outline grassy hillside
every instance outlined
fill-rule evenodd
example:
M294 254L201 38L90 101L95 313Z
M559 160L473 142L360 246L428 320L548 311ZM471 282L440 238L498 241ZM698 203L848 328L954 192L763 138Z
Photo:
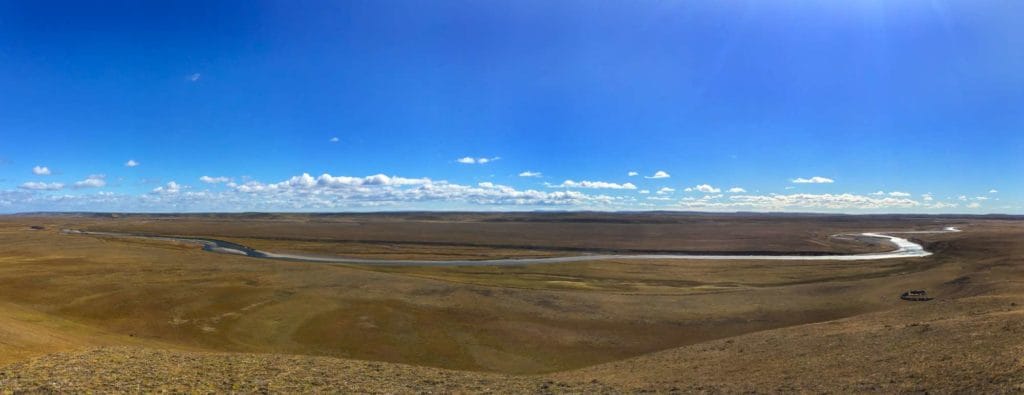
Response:
M246 390L375 389L380 391L517 389L522 391L715 390L730 392L758 389L828 391L945 389L1014 390L1020 383L1024 345L1021 334L1024 225L1012 220L957 219L965 233L914 235L937 254L926 258L865 262L620 261L493 268L381 268L274 261L207 253L192 246L152 241L133 241L60 234L60 227L131 228L119 219L76 217L8 217L0 220L0 353L0 388L50 390L104 388ZM803 234L851 231L882 225L898 228L926 228L943 219L868 219L839 227L830 221ZM900 291L924 288L937 299L922 303L900 301ZM643 236L625 232L619 244ZM140 226L152 227L152 218L135 219ZM194 234L213 234L194 223ZM177 234L188 227L178 223L170 233Z

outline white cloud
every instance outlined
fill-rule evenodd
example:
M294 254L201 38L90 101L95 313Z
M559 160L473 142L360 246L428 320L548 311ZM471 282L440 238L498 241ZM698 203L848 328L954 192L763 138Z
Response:
M656 179L671 178L670 174L662 170L658 170L651 176L645 176L645 178L650 179Z
M520 177L541 177L543 173L539 172L528 171L524 171L520 173L517 175Z
M126 167L132 168L137 166L141 164L140 163L134 160L130 159L123 165Z
M988 192L988 193L993 194L998 193L999 191L995 189L990 189Z
M627 174L627 176L631 177L638 176L639 174L638 172L634 171L629 171Z
M973 199L980 201L984 201L989 200L989 198L984 196L978 196Z
M546 190L520 189L488 182L464 185L425 178L411 178L379 174L362 177L324 175L314 176L304 173L281 181L266 183L249 179L237 183L229 182L224 189L198 191L173 181L142 195L128 195L113 193L87 193L65 194L53 191L61 186L42 183L27 183L16 190L0 191L0 209L8 211L61 210L153 211L308 211L414 209L471 209L475 206L492 206L504 209L554 207L589 210L618 210L647 207L720 211L781 211L896 212L986 208L985 203L970 196L967 202L929 201L904 197L845 194L703 194L674 198L671 193L657 194L655 189L638 190L642 195L609 196L598 190ZM977 207L966 207L968 203L977 203Z
M489 158L485 157L475 158L466 156L468 157L463 157L456 160L456 162L464 164L484 164L502 159L499 157L493 157Z
M921 196L924 201L933 201L934 199L932 195L933 194L927 193L926 194L922 194Z
M394 186L417 185L427 184L431 181L426 178L407 178L403 177L389 176L382 174L377 174L361 178L361 185L375 185ZM328 185L333 185L348 183L351 177L340 176L331 178L328 174L320 175L320 180L326 180Z
M333 143L337 143L341 140L337 137L331 137L329 140L329 142Z
M806 183L811 183L815 184L822 183L833 183L835 180L825 177L816 176L809 178L797 178L792 180L793 183L803 184Z
M970 203L965 207L974 209L975 208L980 208L981 206L981 204L977 202L973 202L971 203Z
M401 186L430 184L430 180L425 178L417 179L390 176L379 174L363 177L335 176L326 173L314 178L306 172L301 175L292 177L287 180L278 183L266 184L254 181L250 181L242 184L228 184L228 186L242 192L262 192L282 190L315 189L347 189L371 186Z
M280 182L268 184L252 181L234 185L231 190L261 197L260 203L267 205L289 204L306 208L367 207L416 202L422 203L439 201L449 203L459 201L472 204L526 206L573 205L587 207L610 204L622 199L604 195L592 195L576 191L545 192L534 190L518 190L511 187L483 181L475 186L460 185L443 181L435 181L425 178L406 178L379 174L365 177L333 176L325 174L315 178L305 173Z
M604 189L624 189L633 190L638 188L633 184L627 183L619 184L610 182L600 181L580 181L566 180L561 184L554 187L573 188Z
M227 177L222 176L216 177L212 177L204 175L199 178L200 181L206 183L210 184L223 183L229 182L231 180Z
M957 199L961 201L966 201L968 200L967 196L963 195L960 195Z
M747 192L744 188L738 187L733 187L728 190L729 193L745 193Z
M889 196L898 197L908 197L912 195L909 193L898 191L893 191L888 193Z
M19 186L19 188L30 190L58 190L63 189L64 185L56 182L52 183L38 182L26 182Z
M192 82L196 82L201 79L201 74L199 73L194 73L187 76L187 79Z
M86 179L78 181L74 184L75 188L95 188L102 187L106 185L105 179L105 175L99 174L94 175L89 175Z
M51 175L51 171L48 167L44 166L34 166L32 170L33 174L38 175Z
M643 190L639 190L638 193L643 194L649 194L650 192L649 190L645 189Z
M660 195L664 195L673 193L674 191L675 193L675 189L667 187L661 187L656 193Z
M834 210L855 210L878 209L911 208L922 206L920 202L907 198L885 197L878 198L864 195L844 194L770 194L768 195L733 195L728 197L727 201L710 201L704 198L699 199L693 198L681 200L680 205L685 208L726 209L732 210L745 209L776 211L817 209ZM715 197L721 195L711 195Z
M792 186L787 186L783 188L786 190L792 190L797 188L793 186Z
M164 186L158 187L152 190L153 193L162 194L176 194L180 192L183 188L187 188L179 184L174 181L170 181Z
M885 194L885 192L881 190L874 192L869 195L878 196L884 196Z
M685 197L681 199L682 204L687 205L704 204L711 201L722 198L725 195L719 194L713 195L704 195L699 198L693 197ZM717 202L714 204L723 204Z
M721 192L720 188L714 187L708 184L701 184L693 187L689 187L683 190L687 192L697 191L705 193L717 193Z

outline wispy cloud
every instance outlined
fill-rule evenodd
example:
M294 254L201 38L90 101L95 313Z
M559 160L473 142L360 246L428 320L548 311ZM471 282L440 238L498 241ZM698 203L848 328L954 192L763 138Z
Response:
M519 177L534 177L534 178L538 177L542 177L542 172L524 171L518 174Z
M692 187L688 187L683 190L689 192L696 191L706 193L717 193L721 192L720 188L714 187L708 184L702 184Z
M456 160L456 162L463 164L486 164L495 161L502 159L499 157L493 157L489 158L485 157L475 158L466 156L468 157L463 157Z
M329 142L333 143L337 143L341 140L337 137L331 137L329 140Z
M199 73L195 73L191 74L186 77L189 81L194 82L196 82L200 80L201 78L201 74Z
M995 189L990 189L988 192L988 193L993 194L998 193L999 191Z
M132 159L131 159L126 162L125 162L124 166L127 167L132 168L140 165L140 163Z
M682 200L679 205L686 208L725 209L733 210L740 209L747 209L773 211L818 209L833 210L857 210L906 208L923 207L920 202L908 198L882 197L878 198L864 195L846 194L770 194L766 195L731 195L724 201L713 201L698 199Z
M720 204L720 202L713 202L723 197L725 195L719 194L715 194L713 195L704 195L698 198L689 196L681 199L682 204L686 205L703 204L707 203L712 202L716 204Z
M638 176L639 174L638 172L634 171L629 171L627 174L627 176L631 177Z
M38 175L51 175L51 171L48 167L44 166L34 166L32 170L33 174Z
M671 176L670 174L662 170L658 170L651 176L645 176L645 178L650 179L659 179L670 178Z
M815 176L810 178L797 178L792 180L793 183L804 184L812 184L833 183L835 180L828 178L819 176Z
M668 187L661 187L656 193L660 195L666 195L675 192L675 189Z
M183 188L183 186L179 184L174 181L171 181L163 186L158 187L153 189L152 192L158 194L176 194L180 192Z
M550 187L575 188L600 189L619 189L634 190L638 188L632 183L624 183L620 184L616 183L601 181L583 181L565 180L564 182Z
M213 177L204 175L199 178L200 181L206 183L210 184L225 183L230 181L230 178L222 176L217 177Z
M55 183L35 182L25 182L19 186L19 188L29 190L59 190L65 186L61 183L53 182Z
M733 187L727 190L730 193L744 193L748 192L743 188L739 187Z
M889 196L898 197L907 197L911 196L911 194L906 192L897 191L893 191L888 193Z
M99 174L91 175L86 178L86 179L75 182L74 185L75 188L95 188L102 187L106 185L105 179L105 175Z

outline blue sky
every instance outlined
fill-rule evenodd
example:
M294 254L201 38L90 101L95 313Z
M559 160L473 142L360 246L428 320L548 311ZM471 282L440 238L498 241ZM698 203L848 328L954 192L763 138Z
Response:
M0 1L0 212L51 210L127 211L570 210L646 210L1024 213L1024 23L1024 3L1005 1L952 2L855 0L846 2L792 1L644 1L640 2L530 1L248 2L97 2Z

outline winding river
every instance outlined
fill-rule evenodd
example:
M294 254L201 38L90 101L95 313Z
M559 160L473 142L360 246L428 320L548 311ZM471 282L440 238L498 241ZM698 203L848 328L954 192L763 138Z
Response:
M572 256L533 258L513 258L470 260L430 260L374 259L343 257L334 257L300 254L284 254L257 250L240 244L215 239L188 237L159 236L127 233L88 231L64 229L63 233L67 234L127 238L139 238L172 242L180 242L201 245L204 250L209 252L242 255L251 257L317 263L327 263L396 266L496 266L562 263L601 260L628 259L633 260L745 260L818 261L822 260L845 261L875 260L922 257L932 255L919 244L891 234L916 234L961 232L956 227L947 227L942 230L874 233L844 234L834 236L853 236L879 239L890 242L896 246L895 250L877 253L810 255L777 255L683 254L588 254Z

